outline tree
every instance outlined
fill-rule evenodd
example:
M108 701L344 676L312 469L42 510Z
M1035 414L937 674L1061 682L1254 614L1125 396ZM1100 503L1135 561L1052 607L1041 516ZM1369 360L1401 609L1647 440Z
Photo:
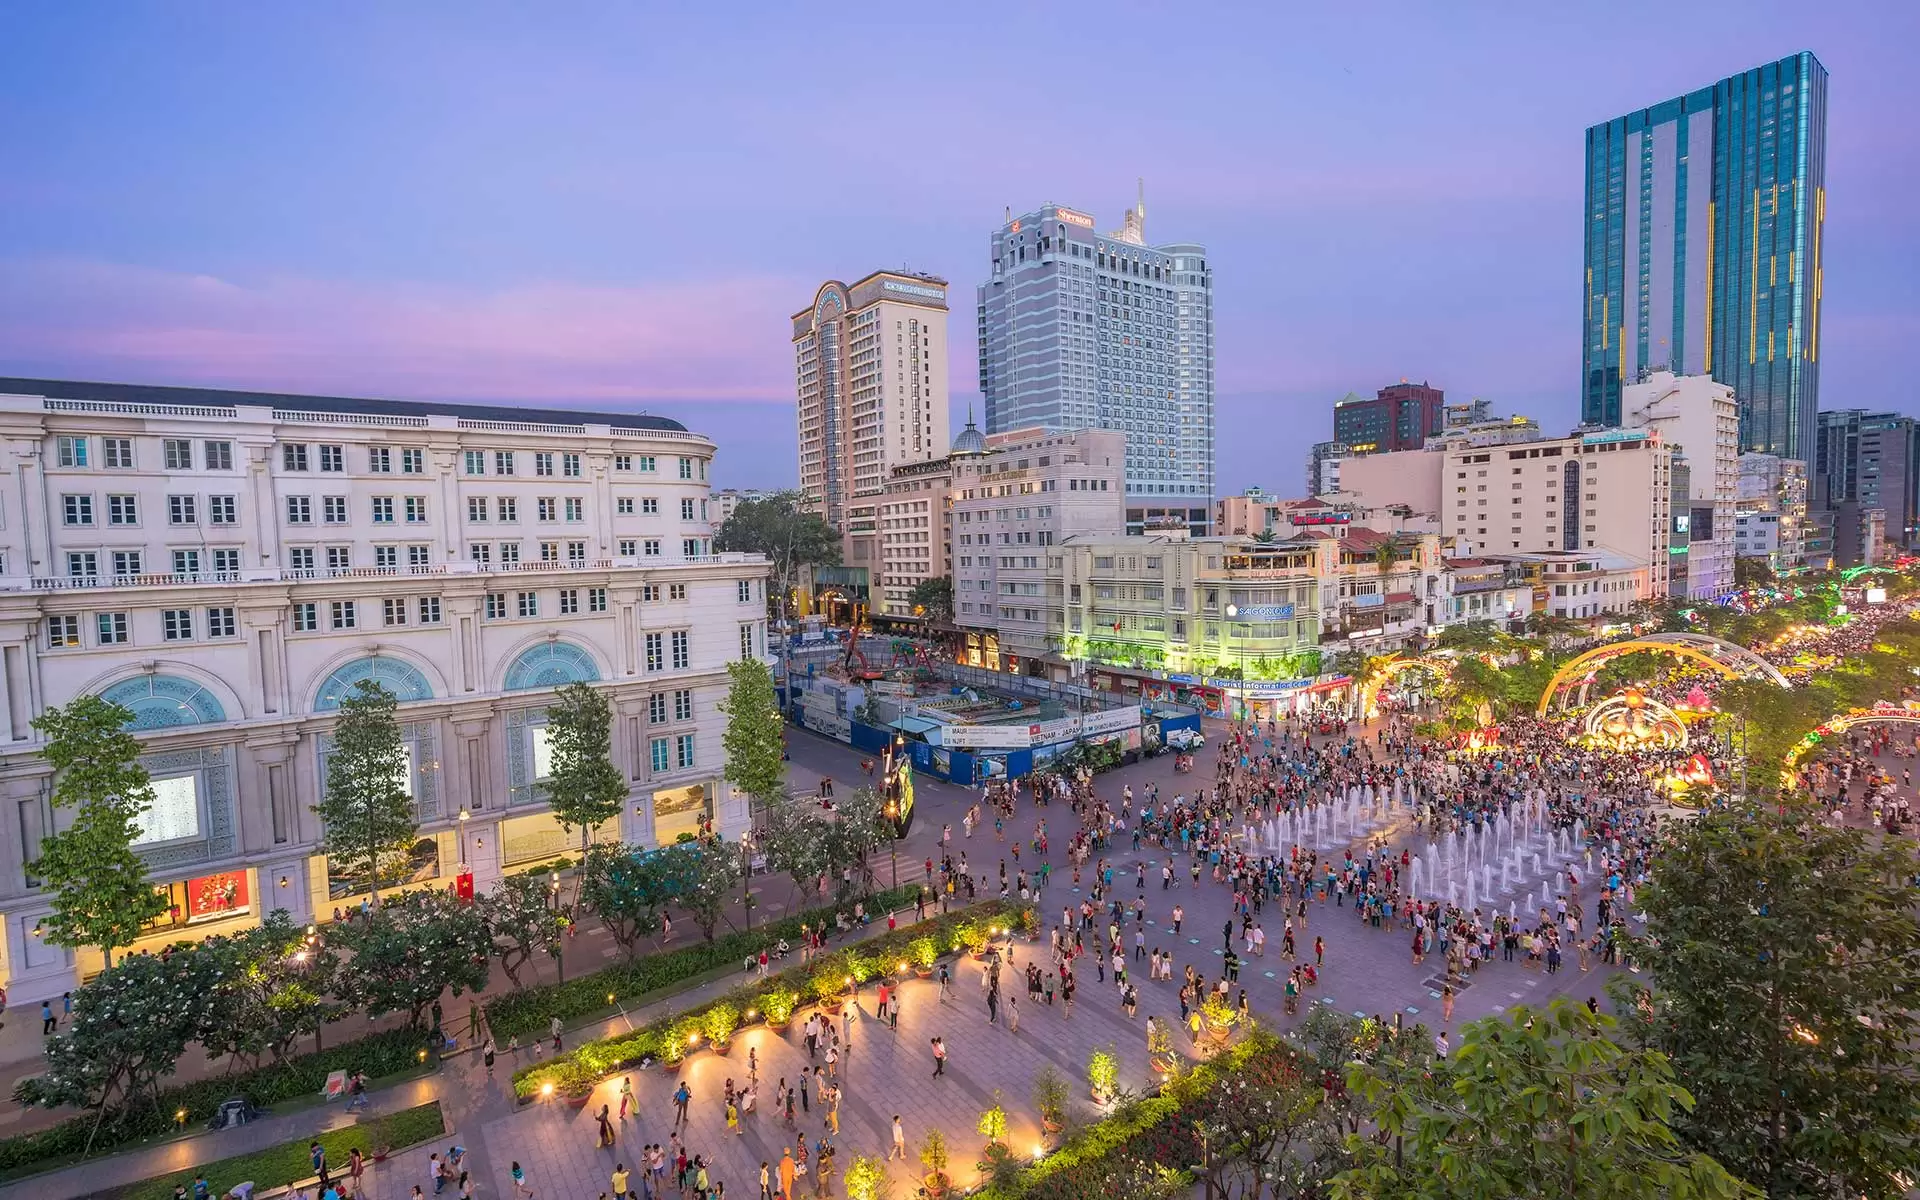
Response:
M563 928L560 914L554 910L548 889L535 875L522 874L503 877L481 901L481 912L492 943L492 951L515 988L524 986L518 970L542 955L557 960L561 957Z
M759 845L766 857L768 870L786 873L791 879L796 893L803 894L820 876L831 872L830 843L832 837L831 820L811 807L796 802L777 805L767 810L762 817Z
M264 1055L281 1062L300 1038L317 1034L323 1025L340 1014L341 1006L329 998L339 964L338 955L325 940L308 937L284 910L272 910L255 928L230 936L217 936L173 951L173 956L198 955L210 957L219 981L217 1015L199 1037L209 1056L232 1055L257 1067Z
M908 603L916 613L941 621L951 621L954 611L954 586L951 576L941 576L925 579L915 584L908 594Z
M775 697L771 671L764 662L752 658L728 663L729 693L717 706L729 719L722 741L726 759L723 777L764 808L786 799L783 722Z
M1677 1121L1686 1144L1712 1153L1770 1197L1901 1196L1920 1169L1920 1022L1911 1001L1920 991L1920 926L1916 926L1912 843L1828 826L1810 806L1791 803L1710 812L1681 827L1656 861L1651 884L1637 895L1647 915L1646 937L1633 944L1634 960L1652 970L1615 987L1617 998L1638 1014L1626 1030L1639 1044L1666 1052L1698 1102Z
M65 1031L49 1039L45 1047L46 1069L41 1075L22 1081L14 1095L23 1102L50 1106L139 1109L152 1103L160 1081L170 1076L187 1046L213 1028L220 1005L219 964L215 956L178 952L170 956L134 955L108 967L75 994L74 1012Z
M1774 580L1774 573L1766 558L1741 556L1736 558L1734 568L1735 584L1740 587L1749 587L1770 585Z
M411 798L405 787L408 759L396 715L397 702L393 694L375 680L363 679L341 700L320 803L312 807L324 825L323 851L328 857L330 875L349 880L365 879L375 905L379 903L379 884L412 845L418 830Z
M1716 1200L1744 1196L1747 1190L1708 1155L1684 1147L1671 1126L1693 1103L1664 1054L1628 1049L1610 1039L1614 1020L1559 997L1544 1012L1520 1006L1464 1026L1460 1048L1428 1073L1390 1076L1369 1064L1355 1064L1349 1083L1371 1106L1380 1139L1352 1135L1347 1142L1358 1163L1332 1182L1338 1200L1504 1200L1524 1196L1552 1196L1566 1200Z
M114 950L133 944L145 923L167 911L167 900L146 881L146 864L131 848L139 833L137 818L154 800L149 774L139 763L140 744L124 727L134 718L129 709L89 694L33 718L32 725L46 740L40 751L55 773L52 803L55 812L71 810L74 815L68 826L42 839L39 856L29 867L51 899L51 913L41 921L41 936L47 943L65 947L97 946L110 966Z
M628 793L628 785L612 759L611 708L603 695L587 683L571 683L556 690L554 704L547 709L546 735L551 757L545 792L551 810L564 831L580 830L583 862L595 827L618 816Z
M329 934L352 953L340 975L339 995L350 1004L376 1017L392 1012L406 1012L410 1028L421 1028L423 1013L449 988L456 995L485 990L494 947L480 909L448 892L430 889L403 894L364 918L331 926Z
M767 557L772 567L768 598L770 615L783 621L788 599L804 566L838 566L842 558L839 534L819 515L803 510L804 496L797 491L784 491L760 499L742 501L728 517L713 540L716 551L758 553Z
M885 803L879 792L873 788L858 788L850 796L837 802L836 812L830 822L826 839L828 868L838 876L848 867L856 868L858 886L863 892L872 890L873 872L867 857L895 836L885 816Z
M1480 651L1503 651L1509 648L1512 639L1500 630L1494 621L1481 619L1451 624L1444 627L1434 644L1436 649L1450 649Z
M742 879L741 855L737 848L715 839L685 842L661 849L653 857L663 869L669 894L689 914L708 942L712 942L726 905L732 898Z
M1411 541L1398 533L1390 533L1380 541L1375 551L1374 562L1379 573L1383 576L1389 575L1400 563L1402 553L1410 547Z
M582 873L581 891L583 903L596 914L630 959L637 955L640 937L659 928L659 910L673 897L669 879L656 855L648 855L633 845L603 845L589 847Z
M1319 1195L1344 1160L1339 1127L1313 1064L1270 1033L1256 1029L1250 1037L1251 1053L1240 1068L1222 1073L1195 1117L1195 1135L1203 1149L1200 1176L1207 1196L1234 1200L1263 1200L1269 1193L1278 1200Z

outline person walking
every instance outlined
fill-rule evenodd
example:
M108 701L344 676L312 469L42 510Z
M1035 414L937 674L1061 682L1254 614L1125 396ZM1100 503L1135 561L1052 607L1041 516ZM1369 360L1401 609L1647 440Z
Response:
M530 1198L534 1196L534 1191L527 1183L525 1173L520 1163L515 1160L511 1162L510 1173L514 1197L518 1200L522 1197Z
M51 1036L57 1028L57 1019L51 1008L50 1002L43 1000L42 1007L42 1016L43 1036Z
M496 1056L496 1045L490 1034L483 1045L482 1055L488 1078L492 1077Z
M1453 1018L1453 1012L1455 1004L1455 993L1450 983L1443 985L1441 1000L1441 1010L1443 1023L1450 1023Z
M689 1106L692 1094L688 1083L683 1078L672 1095L672 1100L676 1110L674 1125L676 1129L689 1123Z
M792 1146L783 1149L783 1155L778 1168L778 1174L781 1186L781 1195L787 1200L794 1200L794 1183L796 1175L796 1168Z
M610 1114L610 1106L604 1103L597 1116L597 1137L596 1148L611 1147L615 1142L615 1130Z
M934 1067L933 1078L938 1078L944 1074L947 1058L947 1051L942 1037L934 1036L931 1040L932 1055L934 1060Z
M896 1158L905 1161L906 1157L906 1139L900 1115L896 1113L892 1119L892 1144L887 1156L888 1162Z
M613 1200L627 1200L630 1175L623 1162L617 1162L616 1166L610 1175L610 1186Z

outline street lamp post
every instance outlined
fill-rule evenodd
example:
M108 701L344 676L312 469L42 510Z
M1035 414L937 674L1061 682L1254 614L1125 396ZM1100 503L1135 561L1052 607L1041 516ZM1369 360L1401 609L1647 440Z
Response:
M471 818L469 810L463 807L459 810L457 818L457 833L459 845L459 862L462 867L467 866L466 836L465 830Z

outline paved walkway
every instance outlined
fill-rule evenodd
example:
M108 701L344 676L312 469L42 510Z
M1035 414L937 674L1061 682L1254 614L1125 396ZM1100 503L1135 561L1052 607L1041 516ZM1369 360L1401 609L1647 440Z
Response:
M1177 983L1146 983L1139 968L1141 1006L1137 1021L1120 1014L1117 993L1086 963L1076 1013L1023 1003L1019 1033L986 1023L977 965L961 964L955 1001L942 1006L931 982L908 982L898 1034L872 1021L872 985L861 999L865 1020L854 1027L837 1163L842 1171L855 1154L883 1154L890 1143L891 1116L901 1114L910 1143L910 1161L892 1167L898 1195L919 1176L918 1141L932 1124L947 1132L955 1180L970 1181L982 1142L973 1125L997 1092L1011 1119L1010 1146L1029 1154L1039 1139L1030 1092L1034 1072L1052 1062L1084 1098L1086 1059L1096 1047L1115 1046L1129 1087L1145 1085L1145 1021L1149 1014L1178 1019ZM616 1080L603 1085L585 1110L545 1101L517 1109L509 1091L514 1064L503 1056L490 1080L473 1055L451 1058L435 1076L375 1095L376 1112L441 1098L457 1140L468 1147L481 1195L511 1196L508 1165L518 1159L541 1197L598 1197L616 1160L632 1166L642 1145L669 1140L672 1113L667 1099L677 1077L658 1069L632 1073L641 1113L628 1116L613 1151L595 1149L594 1115L603 1102L618 1107ZM1299 940L1304 955L1318 934L1328 943L1321 983L1293 1019L1280 1014L1287 964L1278 958L1280 917L1270 909L1268 954L1246 962L1241 976L1256 1014L1277 1027L1302 1019L1315 1001L1360 1014L1402 1014L1439 1026L1435 958L1420 968L1410 964L1409 933L1362 928L1349 908L1315 904ZM685 1141L691 1152L709 1155L736 1197L756 1195L760 1160L776 1163L790 1136L770 1111L774 1081L797 1071L803 1058L796 1026L783 1037L761 1027L742 1034L727 1058L702 1051L683 1068L696 1097ZM1207 881L1162 892L1157 883L1160 851L1130 852L1123 843L1112 855L1120 897L1146 896L1148 947L1167 950L1212 976L1220 970L1220 930L1232 907L1227 889ZM300 1137L342 1115L332 1109L288 1114L247 1128L72 1168L0 1191L42 1197L77 1196L150 1174ZM916 872L946 823L954 825L954 857L965 851L975 874L993 878L1011 842L1028 838L1037 813L1025 803L1000 844L988 828L963 839L958 819L970 797L964 790L936 785L920 792L920 816L901 858ZM1600 995L1603 973L1569 967L1556 976L1499 962L1488 965L1458 997L1454 1025L1521 1003L1543 1004L1555 994ZM743 1134L724 1131L720 1097L726 1077L744 1084L748 1049L759 1053L763 1111L748 1119ZM1170 755L1099 777L1102 796L1157 780L1164 796L1212 781L1199 775L1174 775ZM838 781L855 779L859 755L795 731L795 757L822 762ZM1063 870L1041 902L1046 924L1080 898ZM951 1058L947 1077L932 1085L928 1038L947 1037ZM373 1200L407 1200L406 1163L396 1163ZM1053 843L1064 846L1074 821L1070 809L1044 808ZM736 982L731 976L655 1006L678 1009ZM1125 884L1137 861L1149 864L1144 894ZM1185 906L1183 933L1173 936L1169 917L1174 902ZM1014 948L1022 969L1029 953L1044 953L1045 942ZM822 1131L817 1113L799 1125L812 1138ZM1407 841L1405 830L1389 829L1386 840L1396 849ZM1016 975L1003 978L1010 993L1025 996ZM625 1029L617 1018L598 1027L602 1034Z

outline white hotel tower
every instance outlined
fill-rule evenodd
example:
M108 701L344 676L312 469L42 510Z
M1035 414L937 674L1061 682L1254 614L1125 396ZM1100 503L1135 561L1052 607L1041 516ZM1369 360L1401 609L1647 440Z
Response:
M746 829L746 805L721 778L727 662L764 653L766 563L756 556L712 554L708 478L715 442L662 417L0 378L0 695L0 975L18 1003L58 994L99 968L97 952L61 950L35 935L49 904L26 869L57 816L31 718L86 693L100 694L129 708L157 791L137 848L171 902L147 945L256 922L272 908L317 921L359 898L329 876L316 815L334 709L358 680L376 678L399 697L420 837L410 858L415 885L443 887L538 867L572 845L544 806L545 709L557 684L602 682L615 712L614 757L629 782L630 802L596 837L660 845L710 819L728 837Z

